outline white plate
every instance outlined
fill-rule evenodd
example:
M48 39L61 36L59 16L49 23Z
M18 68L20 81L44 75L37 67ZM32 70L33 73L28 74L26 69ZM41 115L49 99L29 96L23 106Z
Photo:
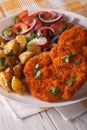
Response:
M5 89L0 88L0 93L2 96L6 96L5 97L10 99L13 100L23 103L28 104L31 106L50 107L58 106L62 106L75 103L81 101L85 99L87 99L87 81L80 90L74 95L72 99L68 100L59 100L58 102L50 103L44 102L37 99L33 97L29 94L26 94L22 96L20 96L14 93L9 93L4 90ZM85 26L86 30L87 28L87 18L77 14L66 11L60 11L56 9L44 9L45 10L47 11L51 10L60 12L65 14L73 20L74 18L78 18L79 20L79 24L83 26ZM13 21L13 19L15 15L13 16L11 16L4 19L0 21L0 36L2 31L2 30L9 26L10 25L12 25ZM36 11L32 11L31 13L33 13ZM43 10L43 9L39 9L42 10ZM30 14L30 10L29 12Z

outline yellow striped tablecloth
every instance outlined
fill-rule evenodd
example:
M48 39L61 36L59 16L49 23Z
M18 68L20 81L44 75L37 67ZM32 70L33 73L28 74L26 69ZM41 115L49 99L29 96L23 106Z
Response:
M87 17L87 0L0 0L0 19L4 17L4 16L8 16L10 15L18 12L25 9L30 9L28 10L43 8L53 8L67 10L72 11L78 13Z
M25 9L27 9L31 11L32 10L43 8L52 8L57 9L66 10L81 14L82 15L87 17L87 0L0 0L0 19L5 18L3 17L9 16L16 13L20 12ZM83 101L85 102L82 102L85 107L87 107L87 100Z

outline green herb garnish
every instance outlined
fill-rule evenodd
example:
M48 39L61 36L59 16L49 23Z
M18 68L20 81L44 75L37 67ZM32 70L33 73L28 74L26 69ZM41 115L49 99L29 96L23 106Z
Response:
M59 88L55 88L54 86L51 86L48 92L51 93L56 96L57 95L59 94L60 90Z
M23 21L17 16L14 17L14 22L15 24Z
M70 24L65 24L65 28L64 26L63 31L68 30L70 28Z
M73 75L71 75L69 80L68 83L68 87L70 87L74 84L73 83L75 76Z
M66 22L66 19L62 19L61 22Z
M10 27L8 28L4 30L3 29L2 35L6 37L8 37L12 36L13 32L11 28Z
M41 70L37 71L35 75L35 79L38 79L40 76L41 75L41 71L39 71Z
M62 82L61 80L61 84L65 84L66 83L66 79L65 78Z
M26 37L27 37L27 41L29 42L35 38L36 38L36 36L35 31L33 31L29 33Z
M6 86L9 87L11 87L11 81L8 81Z
M68 53L68 54L60 58L66 62L69 62L71 57L73 57L75 55L71 52Z
M76 66L80 63L81 59L80 58L76 60L75 63Z
M39 64L36 64L34 71L35 80L36 78L37 80L40 76L41 75L40 66Z
M11 53L12 50L8 49L7 49L5 53L7 54Z
M41 70L40 69L40 65L38 64L36 64L35 69Z
M2 57L0 60L1 60L1 66L2 68L6 68L6 57Z
M5 53L6 54L8 54L14 56L15 54L11 49L7 49Z

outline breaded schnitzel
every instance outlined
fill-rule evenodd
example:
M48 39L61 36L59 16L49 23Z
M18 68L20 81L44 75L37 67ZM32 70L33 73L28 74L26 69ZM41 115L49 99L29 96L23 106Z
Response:
M78 48L82 48L84 51L84 56L86 51L87 53L87 47L86 49L87 43L87 30L84 29L78 26L75 27L74 27L70 29L63 32L59 38L58 43L55 47L53 47L51 51L53 54L51 54L53 59L55 57L56 57L65 50L65 46L67 48L69 46L73 46L71 47L76 49L77 47L77 51L82 50ZM60 45L60 47L57 47L59 46ZM61 51L60 48L61 46ZM63 44L61 45L59 44ZM64 44L64 48L63 46ZM60 52L59 51L60 49Z
M58 44L55 46L53 48L50 52L44 52L39 55L35 56L29 60L26 64L24 68L24 73L26 82L30 92L33 96L39 99L49 102L57 101L59 99L68 99L72 97L81 87L83 85L87 78L87 60L85 56L84 56L86 53L84 54L83 47L86 48L87 40L85 32L87 32L80 27L73 27L73 28L62 33L62 35L60 36ZM83 33L81 38L81 42L79 39L78 30ZM75 36L74 37L76 29L77 30L76 35L78 36ZM66 33L68 34L69 33L70 34L70 32L74 32L67 36Z

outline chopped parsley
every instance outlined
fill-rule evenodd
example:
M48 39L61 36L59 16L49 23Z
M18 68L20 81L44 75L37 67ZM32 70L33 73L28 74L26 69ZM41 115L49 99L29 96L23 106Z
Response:
M6 68L6 57L3 57L0 59L0 63L2 68Z
M39 70L40 69L40 65L38 64L36 64L35 69Z
M11 87L11 81L8 81L6 86L9 87Z
M62 82L61 80L61 84L65 84L66 83L66 79L65 78Z
M70 28L70 24L65 24L65 28L64 26L63 31L68 30Z
M41 71L39 71L41 70L37 71L35 75L35 79L38 79L40 76L41 75Z
M68 87L70 87L74 84L73 83L75 76L72 74L70 77L70 78L68 82Z
M68 53L68 54L60 58L66 62L69 62L71 57L73 57L75 55L71 52Z
M35 31L33 31L29 33L26 37L27 37L27 41L29 42L35 38L36 38L36 36Z
M55 88L54 86L51 86L48 92L51 93L56 96L57 95L59 94L60 90L59 88Z
M15 24L23 21L17 16L14 17L14 22Z
M9 54L10 55L15 56L15 54L11 49L7 49L5 53L5 54Z
M75 63L76 66L80 63L81 59L80 58L76 60Z
M34 71L35 80L36 78L37 80L40 76L41 75L40 66L39 64L36 64Z
M61 22L66 22L66 19L62 19Z
M10 28L5 28L7 29L3 30L2 35L6 37L8 37L12 36L13 32L11 28L9 27Z

